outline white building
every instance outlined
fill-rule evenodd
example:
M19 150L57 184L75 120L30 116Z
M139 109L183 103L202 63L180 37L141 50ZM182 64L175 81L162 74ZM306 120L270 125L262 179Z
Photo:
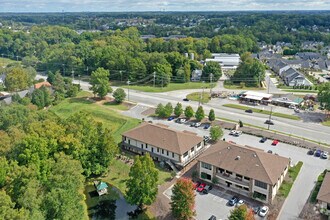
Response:
M213 53L212 56L212 58L206 59L205 62L213 61L214 62L218 62L224 70L235 69L237 68L240 62L240 58L239 54L235 54L217 53Z

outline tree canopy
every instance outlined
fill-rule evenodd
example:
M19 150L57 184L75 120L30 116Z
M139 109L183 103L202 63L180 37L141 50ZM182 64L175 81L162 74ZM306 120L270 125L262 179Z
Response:
M94 95L97 94L100 98L104 98L107 94L107 93L112 92L112 88L111 90L109 79L110 75L109 71L104 69L105 68L99 68L91 74L90 84L92 85L91 90L92 90Z

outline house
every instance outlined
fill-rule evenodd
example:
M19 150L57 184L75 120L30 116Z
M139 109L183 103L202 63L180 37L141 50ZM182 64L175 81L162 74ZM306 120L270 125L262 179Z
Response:
M272 203L272 202L282 183L288 171L290 163L289 159L281 156L267 153L259 149L246 146L241 146L222 141L220 141L206 150L198 159L197 169L200 179L209 182L215 182L220 186L224 188L265 203Z
M239 54L235 54L219 53L212 53L212 58L205 59L205 62L207 62L211 61L219 63L222 68L222 69L227 70L232 69L236 69L238 66L240 62L240 58Z
M317 196L317 201L320 203L321 213L325 214L330 216L330 172L327 172L322 183L321 187Z
M313 84L307 80L304 75L299 72L295 69L290 67L290 68L282 72L280 75L286 85L291 86L302 86L300 85L309 86Z
M193 70L191 76L191 81L200 81L201 79L202 74L202 70Z
M94 185L99 196L106 194L107 194L108 190L108 186L105 182L99 181L94 181Z
M178 131L171 129L164 125L160 124L144 123L138 127L128 131L122 134L122 147L127 150L140 154L149 153L152 158L157 161L163 161L179 168L183 168L185 166L203 152L205 148L203 138L198 136L194 133L186 131Z

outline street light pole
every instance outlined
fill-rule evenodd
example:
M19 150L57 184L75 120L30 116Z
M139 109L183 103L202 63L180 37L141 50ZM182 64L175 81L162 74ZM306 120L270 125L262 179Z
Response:
M271 110L269 116L268 131L270 128L271 119L272 111L273 107L271 105Z
M270 76L268 76L268 83L267 90L267 94L269 94L270 86Z
M129 88L130 84L130 81L129 80L127 81L128 87L128 95L127 96L129 102L129 92L130 86Z
M210 76L210 99L212 96L212 85L213 73L211 73Z

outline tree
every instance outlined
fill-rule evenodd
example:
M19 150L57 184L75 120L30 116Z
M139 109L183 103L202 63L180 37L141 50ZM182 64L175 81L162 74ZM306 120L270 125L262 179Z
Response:
M5 185L6 181L7 172L8 168L8 163L5 157L0 157L0 168L1 166L0 173L0 188L1 188Z
M100 98L104 98L107 94L108 93L112 92L112 90L110 86L109 79L110 75L109 71L104 69L105 68L98 68L98 69L92 72L91 76L90 83L92 86L90 89L92 90L94 95L97 94Z
M177 181L172 190L171 203L171 209L174 217L179 220L188 220L192 218L192 217L196 215L196 213L194 209L195 205L195 196L193 188L193 183L190 179L184 178L182 178Z
M18 91L23 90L28 88L30 80L27 71L26 71L21 67L15 67L10 70L5 79L5 81L4 83L8 91Z
M194 113L194 111L192 107L191 106L187 106L185 109L184 113L187 118L189 118L193 117Z
M208 116L209 121L213 122L215 119L215 114L214 109L211 109Z
M134 163L130 169L129 178L126 184L127 186L127 191L126 193L127 197L127 201L131 204L138 205L141 209L145 205L150 205L155 201L157 194L158 190L157 186L158 176L158 170L156 169L153 161L148 153L143 156L136 156L134 162Z
M202 106L199 106L195 114L195 118L199 121L201 121L203 118L204 120L205 114Z
M205 63L207 64L203 67L202 76L205 80L206 81L210 81L211 77L211 73L212 75L212 81L214 82L218 81L221 76L222 76L222 72L220 64L218 62L210 61Z
M328 82L320 85L318 89L319 90L318 95L318 99L321 104L322 102L322 106L327 110L330 111L330 82Z
M176 117L179 117L183 112L182 104L178 102L174 109L174 113Z
M158 117L163 117L165 109L162 103L159 103L156 108L155 113Z
M114 91L113 96L114 97L116 102L118 103L122 103L126 97L126 95L125 91L121 88L118 88Z
M230 213L229 220L253 220L255 219L253 214L251 209L250 211L246 205L242 205L230 211Z
M213 141L217 141L223 136L223 132L221 128L218 126L212 126L210 130L210 136Z
M31 102L36 105L37 105L39 109L41 109L49 105L50 105L51 101L50 93L46 87L44 86L43 86L39 89L37 89L33 91L32 96Z
M163 117L170 117L171 116L173 112L173 108L171 103L169 102L165 105L164 109L164 113Z
M20 220L27 220L29 219L28 215L28 211L22 208L23 209L15 209L15 203L13 202L12 201L9 195L7 195L5 191L1 190L0 193L0 219L7 220L15 219Z
M243 123L240 119L239 122L239 127L243 127Z

